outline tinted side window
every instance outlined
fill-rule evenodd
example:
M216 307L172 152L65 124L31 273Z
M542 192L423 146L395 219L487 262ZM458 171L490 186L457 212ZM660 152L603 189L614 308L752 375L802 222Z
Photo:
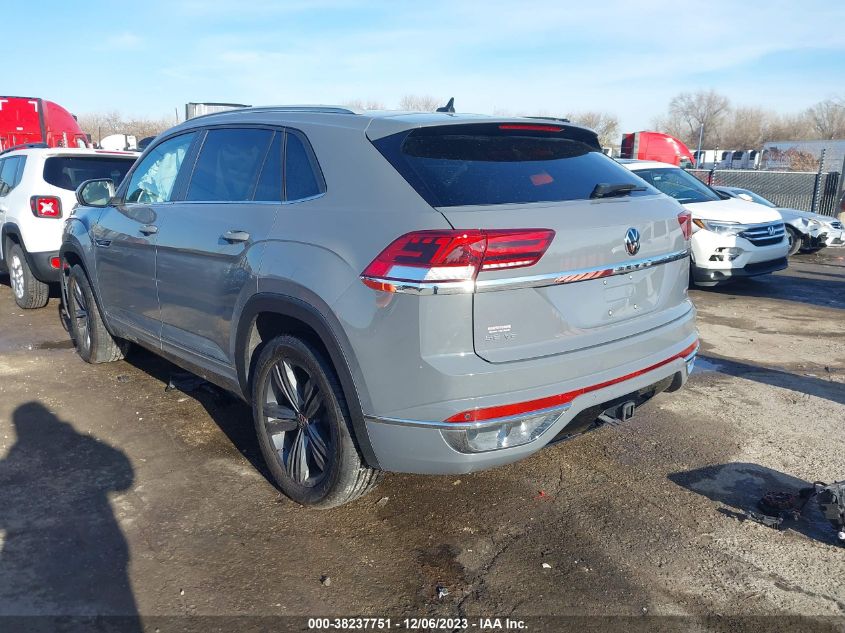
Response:
M296 133L288 132L286 141L285 162L285 189L287 201L294 201L318 195L324 191L324 186L320 170L312 151Z
M159 144L148 153L132 174L125 198L126 202L133 203L158 203L170 200L179 170L195 136L193 132L171 138Z
M284 138L284 134L280 132L275 134L273 140L266 156L261 170L253 199L256 201L263 201L280 202L282 199L282 142Z
M17 174L20 157L16 156L4 159L0 168L0 196L5 196L14 188L19 180L17 180Z
M246 201L251 199L259 171L274 133L272 130L241 128L243 129L217 129L209 130L195 165L191 180L185 199L189 201Z

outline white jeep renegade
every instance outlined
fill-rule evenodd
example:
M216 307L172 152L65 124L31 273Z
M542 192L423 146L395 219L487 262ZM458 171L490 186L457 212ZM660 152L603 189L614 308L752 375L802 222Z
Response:
M7 268L16 304L26 309L43 307L48 302L49 284L59 282L59 249L61 244L64 221L76 204L75 191L79 184L89 179L108 178L118 185L137 157L137 153L88 149L48 148L40 143L11 149L0 153L0 268Z

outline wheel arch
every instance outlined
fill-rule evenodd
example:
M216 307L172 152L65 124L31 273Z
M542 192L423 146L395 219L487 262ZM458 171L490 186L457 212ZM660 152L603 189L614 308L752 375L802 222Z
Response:
M314 303L322 303L315 297L309 301L287 294L272 292L263 292L251 297L239 315L235 344L236 371L241 392L250 402L255 364L264 342L279 334L290 334L302 337L321 349L336 371L348 405L356 444L364 460L370 467L378 468L378 462L367 433L363 412L369 402L360 369L354 359L350 345L339 323L325 305L322 309L315 307Z

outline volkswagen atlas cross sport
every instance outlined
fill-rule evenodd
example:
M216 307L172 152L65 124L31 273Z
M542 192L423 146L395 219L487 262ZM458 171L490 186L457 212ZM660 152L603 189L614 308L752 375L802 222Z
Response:
M267 107L236 110L191 119L156 138L114 192L111 181L91 181L78 188L80 205L67 224L61 253L69 327L80 357L91 363L118 360L134 342L251 401L260 447L279 488L298 503L324 507L348 502L374 486L380 472L464 473L512 462L607 419L626 419L651 396L683 385L697 349L694 309L687 296L690 216L676 203L603 154L594 132L568 123L437 113L358 113L340 108Z

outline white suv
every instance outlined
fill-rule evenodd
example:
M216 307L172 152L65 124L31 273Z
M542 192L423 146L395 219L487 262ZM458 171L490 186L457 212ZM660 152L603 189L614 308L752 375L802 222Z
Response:
M48 148L40 143L8 150L0 154L0 268L5 267L8 271L15 300L20 307L27 309L43 307L48 302L49 284L59 282L59 252L64 221L76 204L75 191L79 184L89 179L110 178L117 186L137 158L137 153L86 149Z
M776 209L734 198L724 199L709 187L684 170L665 163L650 161L618 160L626 167L657 189L678 201L692 216L691 258L690 275L696 285L713 286L727 282L734 278L762 275L786 268L789 245L782 216Z

